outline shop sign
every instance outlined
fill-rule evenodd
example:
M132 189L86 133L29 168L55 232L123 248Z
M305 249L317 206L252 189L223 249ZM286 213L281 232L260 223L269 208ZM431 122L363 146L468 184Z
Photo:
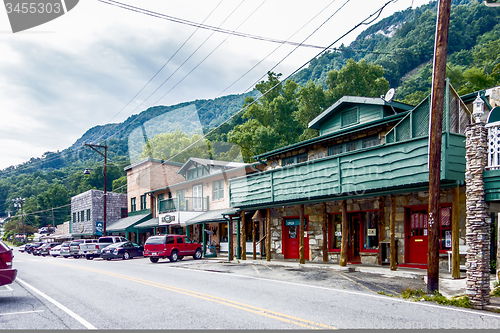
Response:
M367 236L376 236L376 229L374 228L372 229L367 229Z
M95 234L97 236L102 236L103 234L103 224L105 224L101 221L96 221Z

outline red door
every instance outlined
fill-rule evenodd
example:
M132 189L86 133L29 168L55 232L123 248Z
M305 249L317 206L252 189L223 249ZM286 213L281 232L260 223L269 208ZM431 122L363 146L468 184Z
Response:
M409 248L408 255L408 263L419 264L427 264L428 244L428 215L426 210L421 210L419 211L412 211L410 216L409 237L408 236L409 241L408 248Z
M283 223L283 254L285 259L300 259L299 248L299 230L300 226L298 224L299 219L285 219ZM304 256L306 260L309 260L309 239L306 233L304 236ZM307 231L307 220L304 230Z
M349 228L349 236L348 243L347 260L350 262L359 263L361 262L360 255L360 247L362 235L361 225L362 227L361 218L361 214L356 214L354 215L350 215Z

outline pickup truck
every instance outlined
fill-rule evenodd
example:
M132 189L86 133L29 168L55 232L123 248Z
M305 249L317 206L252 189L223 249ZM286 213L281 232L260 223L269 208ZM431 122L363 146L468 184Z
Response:
M97 243L90 243L80 244L80 248L79 255L81 256L85 256L86 259L89 260L100 257L102 249L111 244L128 241L126 238L119 236L104 236L99 238Z

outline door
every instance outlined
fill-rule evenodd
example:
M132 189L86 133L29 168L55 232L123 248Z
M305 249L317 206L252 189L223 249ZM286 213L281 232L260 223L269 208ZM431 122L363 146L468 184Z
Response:
M428 217L427 210L421 210L417 211L411 211L409 224L408 249L408 263L423 264L427 264L428 244Z
M283 253L285 259L300 259L299 246L299 229L300 231L299 219L285 219L283 223ZM309 239L305 233L304 240L304 256L306 260L309 260ZM305 226L304 230L307 231L308 227L307 221L305 218Z
M199 185L195 185L192 187L193 193L193 210L195 211L199 211L203 210L202 197L203 197L202 188L203 184L197 184Z
M361 230L362 223L361 218L361 214L357 214L353 215L350 215L349 228L349 236L347 256L347 260L351 262L361 262L360 255L360 249L361 239L362 235Z

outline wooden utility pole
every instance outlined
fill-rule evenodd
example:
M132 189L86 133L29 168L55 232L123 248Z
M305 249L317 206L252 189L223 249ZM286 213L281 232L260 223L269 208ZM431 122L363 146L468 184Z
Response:
M379 243L385 240L385 198L380 196L378 201L379 207ZM380 255L382 251L380 245L380 253L378 259L379 266L380 265L382 265L382 256Z
M430 294L439 290L439 221L441 161L442 131L442 124L445 92L446 86L446 65L449 23L451 6L451 0L439 0L435 41L431 104L430 130L429 137L429 216L428 221L429 225L428 246L427 292Z
M342 218L341 240L341 251L339 265L342 266L346 266L347 264L347 256L348 236L349 238L348 231L348 220L347 211L346 200L341 200Z
M253 254L252 259L255 260L256 260L256 230L255 221L252 220L251 222L252 224L252 236L253 250Z
M304 223L304 205L300 203L299 209L300 207L299 214L299 260L300 264L305 264L305 256L304 235L304 230L305 232Z
M326 204L324 201L322 205L323 215L323 223L322 228L323 242L322 246L323 258L323 262L327 262L328 260L328 244L327 229L328 217L327 213ZM332 231L334 235L334 233L336 231Z
M459 187L454 187L452 194L452 278L456 279L460 279L460 266L459 243Z

